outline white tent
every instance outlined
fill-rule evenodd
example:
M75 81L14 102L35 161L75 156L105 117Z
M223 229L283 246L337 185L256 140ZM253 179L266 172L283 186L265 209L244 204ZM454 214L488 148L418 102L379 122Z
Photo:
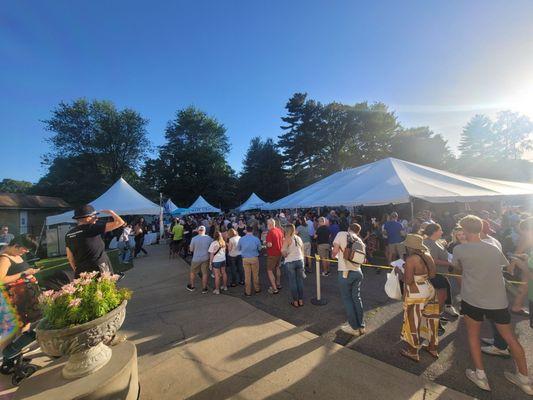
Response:
M120 215L160 215L160 207L143 196L132 187L121 177L117 182L110 187L105 193L90 203L96 210L107 209L113 210ZM46 223L47 226L64 223L73 223L73 211L69 211L62 214L46 217Z
M422 199L433 203L466 202L489 200L500 200L505 197L516 196L533 195L533 184L468 177L392 158L387 158L355 168L337 172L313 184L279 200L270 204L265 208L270 210L288 208L307 208L325 206L355 206L360 205L371 206L406 203L410 202L412 198Z
M245 211L249 210L260 209L268 204L264 201L258 196L254 193L252 193L248 199L239 207L238 208L239 211Z
M164 207L164 212L170 214L178 208L172 201L170 198L165 202Z
M219 213L222 211L221 210L215 207L210 204L201 196L199 196L193 204L181 214L184 215L190 214L207 213Z

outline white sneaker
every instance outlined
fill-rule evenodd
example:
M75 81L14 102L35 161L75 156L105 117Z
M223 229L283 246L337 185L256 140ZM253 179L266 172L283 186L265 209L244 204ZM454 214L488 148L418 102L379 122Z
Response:
M510 353L508 349L506 349L502 350L493 345L489 346L481 346L481 351L486 354L496 356L505 357L509 357Z
M219 295L220 293L221 292L217 289L214 289L212 293L216 295Z
M495 341L494 338L481 338L481 342L482 342L487 345L492 346L493 346Z
M351 335L357 336L359 335L359 331L352 328L349 323L344 323L340 328L342 331Z
M228 291L228 290L227 286L222 286L221 289L223 291Z
M459 317L460 314L457 311L454 307L453 305L445 305L444 310L446 313L453 317Z
M481 378L479 378L475 370L470 369L466 369L465 373L466 373L467 378L473 382L475 384L481 389L487 391L491 391L491 389L489 385L487 377Z
M517 373L513 373L505 371L504 374L507 380L519 387L523 392L529 395L533 395L533 383L532 383L530 378L525 379Z

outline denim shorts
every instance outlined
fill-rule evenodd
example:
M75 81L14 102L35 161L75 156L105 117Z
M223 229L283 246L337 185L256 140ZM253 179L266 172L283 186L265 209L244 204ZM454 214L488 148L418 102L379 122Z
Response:
M219 268L225 267L225 261L220 261L222 262L214 262L212 263L212 267L216 269L221 269Z

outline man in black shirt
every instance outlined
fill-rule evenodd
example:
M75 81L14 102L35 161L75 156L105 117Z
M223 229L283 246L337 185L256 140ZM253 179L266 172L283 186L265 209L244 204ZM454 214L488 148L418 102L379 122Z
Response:
M329 228L327 225L327 219L324 217L320 217L318 220L319 226L316 230L314 238L316 239L317 243L317 252L321 259L322 269L323 269L322 276L329 276L329 261L325 261L330 258L330 247L331 249L330 240L330 233Z
M105 245L102 239L103 234L117 229L125 224L121 217L111 210L102 210L100 213L108 214L113 219L105 224L97 223L98 219L97 213L91 205L84 205L75 210L73 219L77 220L77 226L71 229L66 235L66 248L68 260L77 277L83 272L91 272L95 271L104 272L112 272L111 264L105 251Z

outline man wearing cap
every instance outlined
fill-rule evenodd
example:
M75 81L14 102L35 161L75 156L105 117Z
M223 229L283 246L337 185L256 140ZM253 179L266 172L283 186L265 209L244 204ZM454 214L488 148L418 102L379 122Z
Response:
M112 231L124 225L125 221L113 211L109 210L104 210L96 212L91 205L83 205L75 210L73 218L77 221L77 226L71 229L66 235L66 248L68 260L77 278L81 272L91 272L95 271L104 272L112 272L111 264L105 250L105 245L102 239L102 234ZM111 217L111 221L106 223L97 223L98 219L97 213L104 213Z
M0 234L0 243L8 245L14 238L14 235L10 233L9 234L9 229L7 225L3 225L5 226L2 226Z
M202 286L202 294L208 294L208 287L207 289L209 275L208 271L210 255L209 254L209 249L210 245L213 240L210 236L206 235L206 227L202 225L197 229L198 234L192 238L190 245L190 250L193 254L191 263L190 278L190 282L186 287L190 292L195 290L194 282L196 274L201 272Z

